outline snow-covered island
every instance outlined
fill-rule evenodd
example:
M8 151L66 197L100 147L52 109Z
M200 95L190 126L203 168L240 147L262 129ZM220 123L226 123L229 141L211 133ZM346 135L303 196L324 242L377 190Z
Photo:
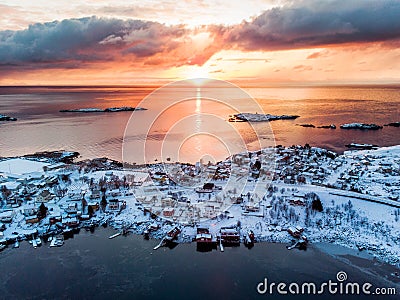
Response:
M179 177L178 184L171 180L166 172L165 165L155 164L148 166L130 166L105 158L80 161L62 160L65 156L72 158L72 152L59 151L57 155L36 155L24 157L2 158L0 164L1 207L0 216L0 247L17 247L22 240L30 240L34 247L51 239L50 246L62 246L64 235L71 235L79 228L93 230L97 226L107 223L117 229L116 235L129 232L177 242L196 242L200 244L217 244L221 247L231 243L268 241L290 243L294 241L311 243L323 241L370 252L377 257L394 265L400 266L400 145L372 150L353 151L338 155L330 151L305 145L301 146L267 148L256 152L236 154L216 164L190 164L170 163L168 169Z
M230 117L229 121L235 122L233 121L238 120L240 120L250 122L263 122L277 120L292 120L297 118L300 116L294 115L274 115L268 114L248 113L240 113L234 115Z
M384 125L385 126L400 127L400 122L393 122L389 123Z
M6 115L0 114L0 121L17 121L17 118L11 117Z
M374 124L356 123L346 123L348 124L344 124L340 125L340 128L343 129L353 129L370 130L378 130L383 128L383 126L378 125Z
M146 108L138 107L113 107L109 108L104 108L106 109L98 108L90 108L70 109L65 109L59 111L61 112L72 112L87 113L106 112L113 112L130 111L134 111L147 110Z

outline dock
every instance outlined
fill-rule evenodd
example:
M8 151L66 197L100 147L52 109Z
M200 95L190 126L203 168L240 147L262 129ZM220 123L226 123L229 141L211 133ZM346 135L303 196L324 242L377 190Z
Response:
M114 234L110 236L109 235L109 239L113 239L122 234L122 232L119 232Z
M156 250L164 245L165 241L165 236L160 242L160 243L153 248L153 250Z

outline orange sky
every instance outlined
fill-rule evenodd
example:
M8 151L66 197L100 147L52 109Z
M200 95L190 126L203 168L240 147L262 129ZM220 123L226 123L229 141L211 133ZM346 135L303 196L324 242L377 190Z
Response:
M0 22L0 85L120 84L157 83L197 77L206 77L236 81L278 83L398 83L400 78L400 50L399 46L400 30L400 3L396 1L319 1L313 0L295 1L261 0L237 1L72 1L38 1L2 1L0 8L3 13Z

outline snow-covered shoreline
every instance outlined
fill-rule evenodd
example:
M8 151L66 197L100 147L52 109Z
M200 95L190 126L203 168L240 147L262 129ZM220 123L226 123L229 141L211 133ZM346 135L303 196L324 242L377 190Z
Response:
M248 154L238 154L214 166L203 166L208 182L215 186L212 190L199 192L197 187L174 185L167 175L161 172L161 166L156 164L148 167L123 168L122 164L105 158L65 164L55 157L4 158L0 163L2 209L0 213L0 244L12 244L17 240L30 239L34 236L55 236L74 228L92 228L106 222L118 230L124 229L142 235L153 223L159 228L149 233L154 237L162 239L168 231L179 225L182 231L176 242L193 242L198 226L207 227L214 237L219 236L221 228L231 227L237 230L241 238L251 229L254 233L257 241L290 243L294 238L287 232L292 226L301 226L310 243L327 242L365 251L390 264L400 267L400 200L400 145L372 150L353 151L338 155L327 150L306 146L270 148ZM198 166L176 164L187 178L195 178ZM323 208L321 212L314 209L312 203L317 198ZM47 209L39 216L42 202ZM265 165L256 162L269 157ZM228 182L235 178L235 188Z

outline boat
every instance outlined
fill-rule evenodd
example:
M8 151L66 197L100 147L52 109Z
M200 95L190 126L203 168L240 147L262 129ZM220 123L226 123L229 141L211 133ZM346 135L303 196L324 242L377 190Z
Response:
M13 248L19 248L19 242L17 239L14 244Z
M252 246L254 244L255 238L254 232L251 230L250 229L244 237L244 242L246 246Z
M42 244L41 238L39 237L38 236L35 240L37 244L37 246L41 246Z
M295 243L290 246L286 246L287 249L290 250L296 248L300 249L301 250L306 250L307 248L308 240L306 236L302 235Z
M62 237L53 237L50 244L50 247L61 247L64 243L64 241Z
M35 248L35 250L38 246L35 238L34 240L33 238L32 243L33 248Z

